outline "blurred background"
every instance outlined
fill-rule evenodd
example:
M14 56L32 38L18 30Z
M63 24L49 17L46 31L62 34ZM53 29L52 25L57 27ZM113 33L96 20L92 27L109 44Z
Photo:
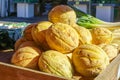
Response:
M12 15L12 17L21 18L30 18L39 17L47 15L50 10L55 6L61 4L71 4L78 8L79 9L86 13L94 16L105 21L113 22L114 21L120 21L120 0L0 0L0 18L10 17L10 19Z
M62 4L66 4L65 5L69 4L74 6L80 10L84 12L100 19L105 21L112 22L116 22L120 21L120 0L0 0L0 37L0 47L4 48L9 47L13 47L14 42L19 39L22 35L22 32L26 26L32 23L36 23L41 21L48 20L48 14L51 9L55 6ZM10 44L11 42L11 46Z

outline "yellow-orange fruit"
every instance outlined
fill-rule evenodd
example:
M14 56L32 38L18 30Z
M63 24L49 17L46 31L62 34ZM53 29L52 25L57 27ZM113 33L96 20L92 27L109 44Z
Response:
M71 52L73 50L77 47L78 47L79 43L79 39L78 34L75 30L76 29L73 29L70 25L62 23L56 23L52 25L46 32L46 40L51 49L53 49L63 53Z
M28 40L32 41L33 40L31 32L33 26L34 27L38 25L35 23L33 24L31 24L26 27L23 32L23 36Z
M32 28L32 35L33 39L36 43L38 45L44 49L44 50L48 50L49 48L49 47L46 41L45 37L46 31L52 24L51 22L47 21L42 21L38 23L38 25Z
M72 58L72 53L69 53L65 54L70 60L71 62Z
M27 41L25 37L22 37L20 38L15 42L14 47L15 52L16 51L22 43Z
M38 60L41 54L40 48L39 50L37 47L30 46L26 46L28 47L19 48L13 55L11 59L11 63L13 63L15 65L28 68L34 69L38 69Z
M39 59L39 63L38 64L40 70L45 72L53 74L64 77L68 78L72 78L73 74L73 69L71 64L69 60L65 54L64 56L64 54L54 50L49 50L44 52L43 52Z
M79 36L79 42L80 46L82 44L92 44L92 37L91 32L87 29L76 24L72 24L72 26L77 32Z
M110 61L111 61L117 56L118 52L118 50L116 46L115 47L113 43L113 45L111 44L100 44L99 46L105 51L108 56Z
M96 45L104 43L106 44L110 44L111 43L113 39L113 35L111 31L110 30L106 28L101 28L103 27L99 28L101 27L97 28L93 28L91 31L93 40L93 44L97 44Z
M118 50L119 53L120 51L120 40L118 39L113 39L112 44L115 44Z
M21 44L19 47L20 48L28 46L32 46L37 47L39 46L33 41L26 41L22 43Z
M74 10L68 6L66 5L57 5L59 6L55 6L48 14L48 17L49 21L53 22L54 23L61 22L62 23L69 24L76 23L76 18L77 20L76 15L76 14Z
M85 45L81 45L73 51L72 58L73 63L76 71L82 75L84 77L96 77L102 70L106 69L106 67L109 63L109 59L107 55L104 51L103 49L96 45L92 44L83 44Z

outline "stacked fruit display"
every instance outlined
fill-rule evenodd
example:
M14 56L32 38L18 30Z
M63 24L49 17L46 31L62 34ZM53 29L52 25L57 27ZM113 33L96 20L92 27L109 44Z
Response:
M83 27L76 24L76 20L77 20L75 11L73 9L66 5L58 5L51 10L48 15L48 21L42 21L38 23L31 24L25 28L23 37L16 41L15 46L15 52L12 57L11 62L11 63L15 65L33 69L35 69L48 73L67 78L73 78L74 75L76 75L91 79L94 78L102 72L113 59L117 56L118 52L118 49L117 49L119 45L115 43L114 44L112 43L114 39L113 33L108 29L106 28L98 28L88 29Z

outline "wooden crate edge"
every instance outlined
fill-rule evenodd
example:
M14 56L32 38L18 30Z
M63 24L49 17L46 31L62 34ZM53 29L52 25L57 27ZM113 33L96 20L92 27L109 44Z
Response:
M104 71L99 74L94 80L119 80L117 79L118 77L117 78L118 72L118 70L120 62L120 53L107 67Z
M50 74L35 70L30 69L17 66L14 65L1 62L0 63L0 79L3 80L68 80L62 77L57 76Z

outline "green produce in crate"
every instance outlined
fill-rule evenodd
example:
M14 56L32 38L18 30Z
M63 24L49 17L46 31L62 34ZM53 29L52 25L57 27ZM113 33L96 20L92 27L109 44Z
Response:
M73 8L76 13L78 19L77 22L78 25L85 27L89 29L97 27L105 27L111 29L111 30L115 28L120 28L120 22L107 22L99 19L95 17L85 13L82 11L78 9L72 5L68 4L71 8Z
M0 30L0 49L8 49L13 48L14 44L14 40L11 39L8 34L7 30Z

